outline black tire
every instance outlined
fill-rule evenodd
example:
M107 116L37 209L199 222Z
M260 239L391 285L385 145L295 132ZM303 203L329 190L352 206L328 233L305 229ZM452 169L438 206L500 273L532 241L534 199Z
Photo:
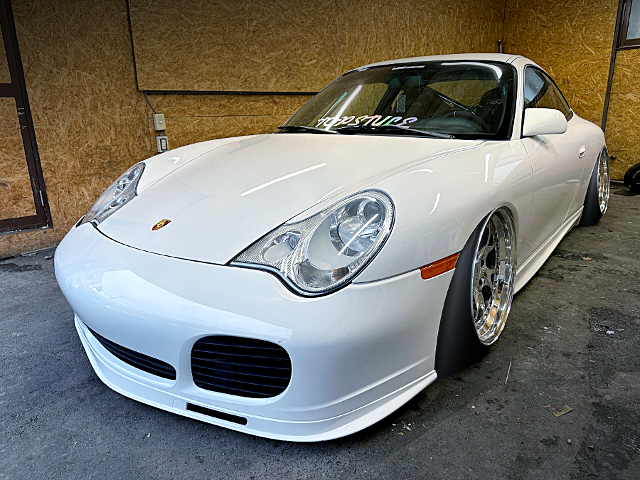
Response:
M475 363L483 357L489 348L483 345L479 340L473 325L470 302L471 294L471 280L475 250L484 224L484 220L474 231L466 243L458 258L452 279L446 296L438 333L435 361L435 368L438 378L443 378L451 375Z
M640 163L634 165L628 169L624 176L624 183L627 188L633 192L640 192Z
M452 279L446 296L438 334L435 358L435 369L439 378L443 378L453 374L479 361L490 348L481 342L474 323L472 292L474 275L474 263L481 238L486 226L494 212L486 217L476 228L465 244L458 258ZM512 298L514 285L511 285L508 295L508 306L504 315L504 321L506 321ZM512 281L515 285L515 265L514 263Z
M602 211L599 196L599 185L598 185L600 162L607 162L607 173L608 171L608 154L606 150L603 150L596 161L592 171L583 206L583 210L579 225L585 227L592 226L598 223L606 211L606 206L604 212ZM608 182L608 177L606 181Z

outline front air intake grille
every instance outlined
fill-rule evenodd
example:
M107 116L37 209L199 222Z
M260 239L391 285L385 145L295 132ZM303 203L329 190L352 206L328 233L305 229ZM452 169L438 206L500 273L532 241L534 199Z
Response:
M134 351L121 346L101 336L89 328L92 334L102 345L108 351L122 361L134 367L154 375L171 380L176 380L176 371L170 364L146 355Z
M253 339L225 336L209 336L199 340L194 344L191 354L191 367L194 383L202 389L250 398L264 398L273 397L283 392L288 386L291 376L291 359L283 348L274 343Z

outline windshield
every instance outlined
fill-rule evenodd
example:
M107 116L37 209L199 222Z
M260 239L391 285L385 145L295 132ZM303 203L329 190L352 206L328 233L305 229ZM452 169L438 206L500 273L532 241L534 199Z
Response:
M293 127L309 127L306 131L318 129L328 132L349 133L365 133L373 131L380 134L406 133L413 131L430 132L458 138L473 139L479 138L503 140L510 138L515 97L514 79L515 71L512 66L497 62L439 62L430 62L398 64L358 69L340 77L317 95L291 118L285 125L289 132L305 130ZM409 131L405 132L387 126L400 127Z

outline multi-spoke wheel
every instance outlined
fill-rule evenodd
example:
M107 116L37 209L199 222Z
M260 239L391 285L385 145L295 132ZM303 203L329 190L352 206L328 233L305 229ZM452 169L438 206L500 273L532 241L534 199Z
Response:
M478 361L484 354L489 346L496 341L504 328L511 305L514 293L516 274L516 234L511 212L507 208L502 207L495 210L480 223L467 241L457 260L456 267L446 297L441 319L436 350L435 368L439 377L450 375Z
M605 149L604 155L600 154L598 161L598 174L597 178L598 192L598 201L600 212L603 215L607 212L610 190L610 185L609 166L608 155Z
M509 312L514 291L515 283L515 267L516 263L513 222L510 215L503 209L498 209L486 221L475 252L472 282L472 312L474 326L479 339L484 345L489 345L495 342L503 329Z
M609 156L605 147L600 152L593 169L585 197L582 214L580 222L580 226L591 226L596 224L607 211L610 193Z

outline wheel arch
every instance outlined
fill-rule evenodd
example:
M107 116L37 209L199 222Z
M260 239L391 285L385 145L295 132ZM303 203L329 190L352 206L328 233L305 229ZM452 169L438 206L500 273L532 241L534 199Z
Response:
M506 322L514 293L517 269L517 233L512 209L505 205L501 205L494 208L481 219L469 235L462 249L444 301L443 310L439 323L434 362L434 368L440 378L451 375L480 360L500 335ZM489 342L479 339L480 335L473 326L473 303L472 296L474 289L474 266L478 249L486 226L496 212L503 212L513 222L513 233L516 237L516 256L511 278L507 288L510 293L504 311L498 310L505 320L499 319L495 325L499 325L495 339Z

